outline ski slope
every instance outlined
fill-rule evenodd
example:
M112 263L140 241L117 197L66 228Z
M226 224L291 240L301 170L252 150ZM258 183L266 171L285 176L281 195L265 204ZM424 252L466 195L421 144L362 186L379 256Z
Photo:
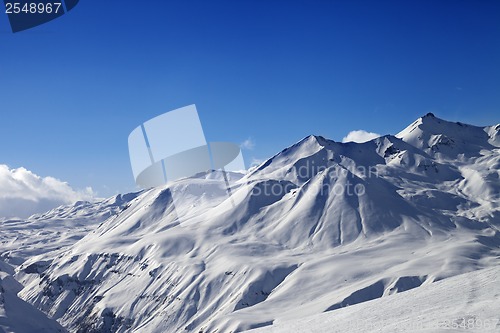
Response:
M459 275L430 284L405 292L354 305L334 311L318 314L299 320L293 320L282 322L275 322L273 326L248 331L248 333L310 333L323 332L327 333L344 332L443 332L457 331L478 332L500 332L500 285L497 280L500 275L500 267L493 267Z

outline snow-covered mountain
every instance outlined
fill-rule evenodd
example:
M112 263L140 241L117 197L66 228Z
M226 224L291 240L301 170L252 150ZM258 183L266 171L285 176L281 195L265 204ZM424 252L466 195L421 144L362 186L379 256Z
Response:
M309 136L274 156L242 177L231 175L230 198L221 174L200 175L136 194L108 199L104 202L66 207L32 218L27 222L6 221L1 223L3 258L18 267L15 277L25 287L18 295L72 332L236 332L332 311L366 301L385 297L460 274L500 265L500 126L479 127L444 121L428 113L395 136L388 135L363 143L339 143L317 136ZM30 234L15 240L13 235ZM13 232L3 234L4 227ZM50 251L42 250L46 243Z
M94 203L86 202L78 202L70 206L62 206L42 214L33 215L26 220L15 220L3 219L0 223L0 332L31 333L44 333L67 332L55 319L50 319L42 312L19 297L18 293L23 289L23 285L14 278L16 268L18 268L18 276L25 274L35 274L44 270L60 254L111 216L118 214L129 201L138 195L137 194L120 195ZM46 258L24 266L23 270L19 271L19 265L36 256Z
M26 220L8 220L0 221L0 259L14 265L20 265L28 258L41 254L45 254L50 258L56 257L58 251L63 250L82 238L104 221L109 218L118 214L126 205L129 201L136 197L139 193L131 193L124 195L119 195L93 203L80 201L68 206L61 206L45 213L33 215Z

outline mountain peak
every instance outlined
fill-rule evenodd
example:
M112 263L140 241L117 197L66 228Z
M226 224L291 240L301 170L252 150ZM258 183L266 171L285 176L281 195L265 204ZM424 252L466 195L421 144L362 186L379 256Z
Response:
M496 146L494 138L492 136L490 127L482 127L466 124L459 122L452 122L441 119L430 113L424 116L419 118L410 125L396 135L396 137L430 154L440 158L454 159L460 156L466 158L481 155L481 151L485 149L489 150Z
M310 135L299 141L299 143L304 142L315 142L322 146L324 146L335 141L328 139L320 135Z

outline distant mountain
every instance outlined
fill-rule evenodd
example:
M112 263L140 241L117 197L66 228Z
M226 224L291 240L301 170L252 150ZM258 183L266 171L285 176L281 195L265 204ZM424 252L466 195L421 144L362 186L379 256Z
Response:
M130 200L136 197L139 193L129 193L131 194L119 195L96 202L90 202L80 201L68 206L61 206L42 214L34 214L26 220L14 219L0 221L0 258L12 265L20 265L27 259L35 255L46 254L48 258L55 258L58 253L82 238L104 221L118 214Z
M25 287L18 295L72 332L236 332L331 311L370 300L385 297L456 275L498 265L500 254L500 126L479 127L445 121L428 113L395 136L386 135L364 143L339 143L317 136L309 136L274 156L243 176L229 175L229 198L226 183L219 172L180 180L168 185L106 202L60 208L28 222L45 225L56 223L66 225L64 235L71 235L71 224L83 217L87 222L84 237L74 243L64 242L57 251L30 253L18 262L16 277ZM54 244L54 235L33 234L16 221L16 233L30 233L30 242Z

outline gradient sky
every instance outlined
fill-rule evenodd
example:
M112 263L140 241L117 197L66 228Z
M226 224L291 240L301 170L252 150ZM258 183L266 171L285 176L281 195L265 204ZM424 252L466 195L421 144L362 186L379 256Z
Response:
M423 114L431 112L442 118L482 125L500 123L500 1L277 1L97 1L81 0L78 6L63 17L33 29L15 34L11 33L6 15L0 12L0 163L15 168L22 166L42 176L54 176L77 188L91 186L102 196L135 190L128 156L127 139L129 132L144 121L169 110L196 103L208 141L243 142L250 137L255 143L254 149L244 151L247 161L266 158L310 134L318 134L339 141L351 130L362 129L383 134L394 134Z

